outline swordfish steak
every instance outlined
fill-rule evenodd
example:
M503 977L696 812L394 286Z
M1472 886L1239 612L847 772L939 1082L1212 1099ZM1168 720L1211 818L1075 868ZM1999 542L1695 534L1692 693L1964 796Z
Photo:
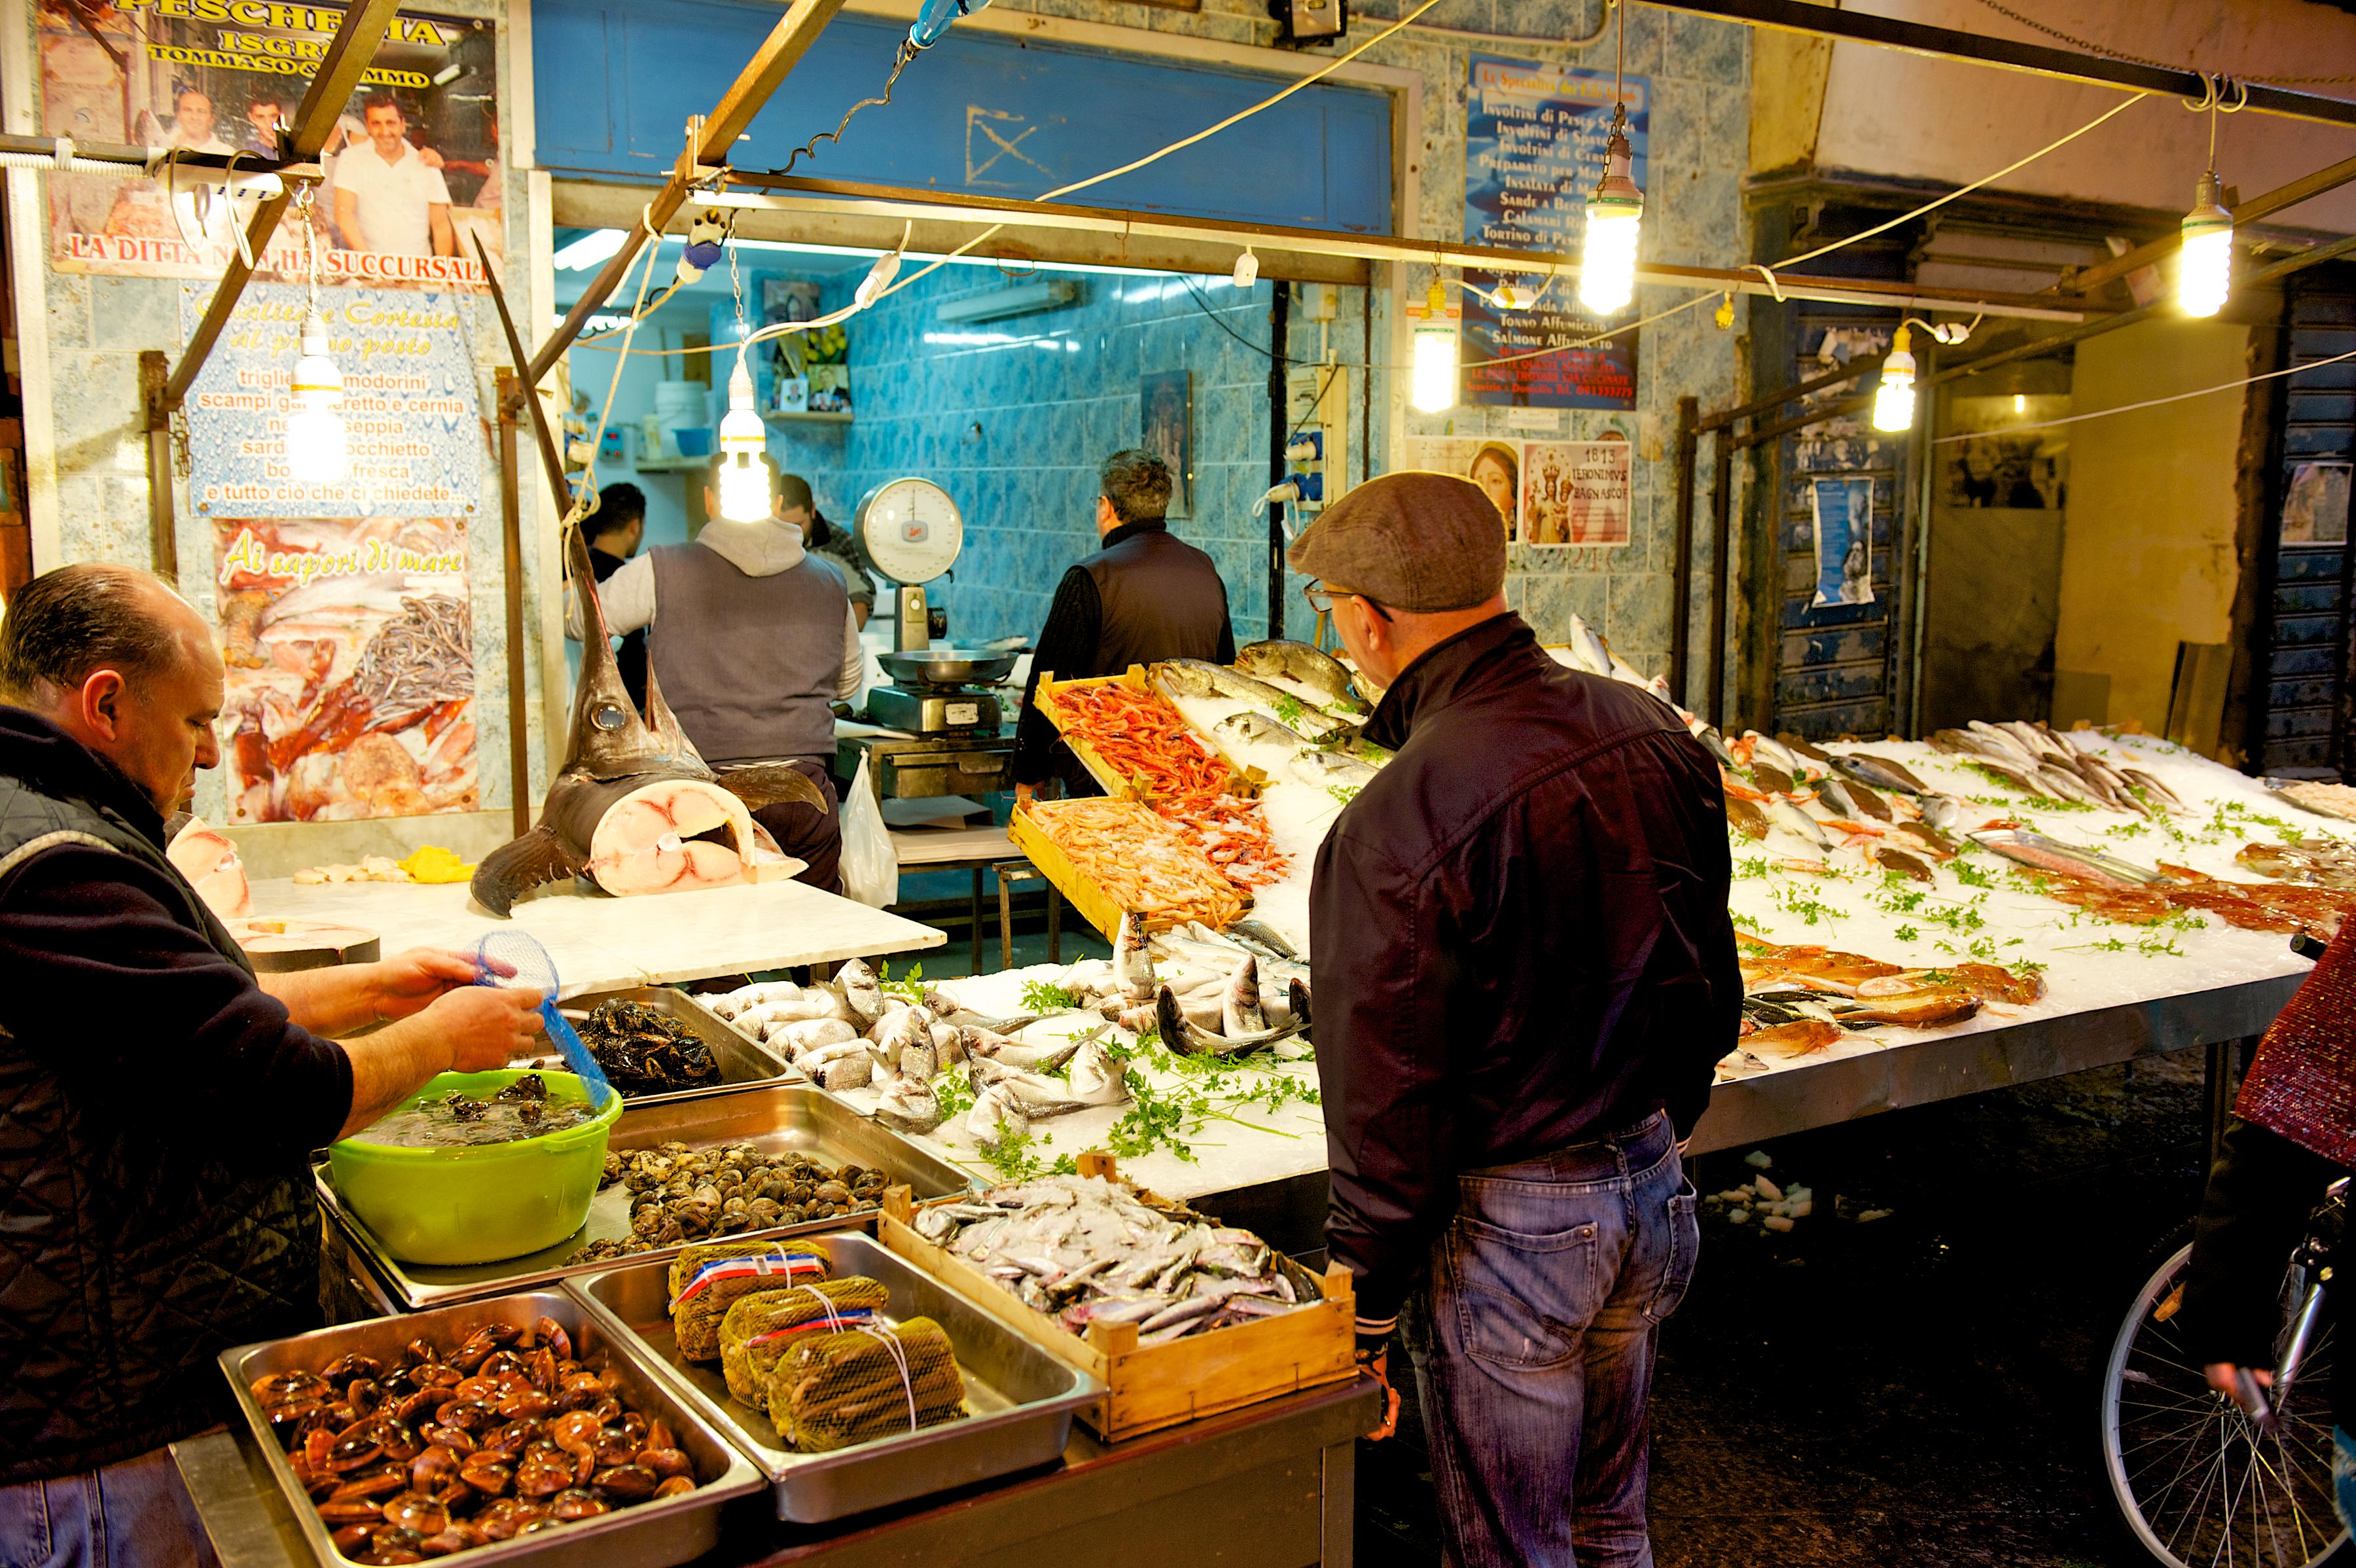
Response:
M565 531L569 575L581 604L586 638L564 763L548 790L537 826L482 861L470 882L471 896L488 912L508 918L519 897L544 884L587 875L606 893L624 896L726 886L743 882L761 834L750 813L770 804L801 801L825 810L825 797L809 779L784 763L733 769L723 778L714 773L682 732L649 667L645 715L632 705L618 673L584 540L577 526Z

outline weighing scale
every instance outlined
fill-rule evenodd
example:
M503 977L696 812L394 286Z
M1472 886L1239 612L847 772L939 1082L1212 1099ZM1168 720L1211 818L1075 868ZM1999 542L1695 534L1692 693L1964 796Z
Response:
M845 744L876 755L879 794L905 797L968 794L1002 788L1012 743L1001 735L1004 714L994 685L1012 669L1016 656L998 650L931 646L926 584L947 575L961 550L963 521L957 504L939 485L921 478L905 477L880 484L859 501L852 525L856 538L879 572L897 585L894 605L894 648L878 657L894 683L873 688L867 697L867 718L906 737L847 737Z

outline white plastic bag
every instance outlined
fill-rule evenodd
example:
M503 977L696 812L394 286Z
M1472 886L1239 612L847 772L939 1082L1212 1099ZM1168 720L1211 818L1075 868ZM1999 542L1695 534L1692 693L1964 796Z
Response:
M884 908L896 902L899 867L897 857L871 782L869 759L862 757L841 811L841 868L844 896L873 908Z

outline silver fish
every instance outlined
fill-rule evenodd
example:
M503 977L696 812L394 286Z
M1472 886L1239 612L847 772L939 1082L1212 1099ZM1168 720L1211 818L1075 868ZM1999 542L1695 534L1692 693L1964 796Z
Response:
M1306 745L1304 738L1272 719L1247 708L1215 723L1214 729L1246 742L1284 745Z
M1101 1041L1090 1040L1083 1044L1069 1064L1068 1078L1071 1098L1089 1105L1109 1105L1120 1103L1131 1098L1127 1082L1127 1063L1112 1055Z
M1356 690L1350 671L1331 655L1310 645L1293 640L1273 639L1255 643L1239 650L1234 662L1236 668L1253 676L1288 678L1316 692L1331 704L1338 705L1361 715L1371 710Z
M1248 957L1230 978L1223 997L1222 1015L1222 1033L1231 1037L1255 1034L1267 1029L1268 1022L1261 1004L1257 958Z
M1076 1053L1082 1041L1091 1037L1084 1034L1055 1046L1034 1045L976 1027L964 1030L962 1043L969 1064L987 1060L1017 1069L1052 1072L1061 1068Z
M1007 1087L994 1085L980 1091L965 1117L966 1129L978 1144L993 1148L1008 1138L1018 1138L1028 1133L1031 1122L1016 1095Z
M1305 1019L1298 1018L1283 1026L1231 1036L1195 1023L1181 1008L1174 993L1166 986L1158 993L1156 1028L1162 1047L1180 1055L1229 1056L1273 1046L1294 1037L1306 1026Z
M853 959L842 965L836 974L835 984L852 1015L852 1022L862 1030L873 1026L884 1013L883 995L878 978L871 966L863 960Z
M1810 772L1797 755L1776 740L1754 731L1746 731L1743 738L1752 746L1751 756L1755 761L1762 758L1779 770L1797 781L1805 779Z
M1960 825L1965 816L1964 803L1953 796L1933 792L1921 795L1917 801L1923 822L1943 832L1951 832Z
M1590 673L1609 678L1612 673L1612 660L1608 644L1581 617L1575 613L1571 617L1569 648L1580 668Z
M1260 920L1248 918L1237 921L1228 928L1228 933L1237 941L1257 947L1266 955L1294 961L1300 961L1301 954L1282 935Z
M1115 977L1121 993L1133 1003L1151 998L1157 984L1143 911L1124 911L1117 930L1112 960Z
M1695 738L1722 765L1729 768L1740 767L1719 731L1705 721L1695 719L1688 726Z
M1365 763L1333 751L1308 750L1296 755L1288 764L1288 769L1298 781L1318 788L1361 788L1375 777L1376 769Z
M1837 779L1829 776L1815 782L1815 791L1818 798L1834 815L1847 820L1858 820L1862 814L1858 801Z
M1919 779L1884 759L1866 755L1836 755L1831 757L1831 768L1850 781L1863 783L1881 791L1912 796L1923 794L1928 789Z
M1153 665L1151 677L1158 682L1166 680L1189 695L1218 695L1237 701L1287 727L1312 745L1345 736L1354 726L1254 676L1200 660L1180 659Z
M946 1118L945 1111L930 1083L901 1079L885 1090L873 1112L874 1119L900 1133L922 1135L935 1131Z
M1779 799L1770 803L1766 810L1771 824L1789 832L1823 854L1830 854L1835 845L1819 822L1788 800Z

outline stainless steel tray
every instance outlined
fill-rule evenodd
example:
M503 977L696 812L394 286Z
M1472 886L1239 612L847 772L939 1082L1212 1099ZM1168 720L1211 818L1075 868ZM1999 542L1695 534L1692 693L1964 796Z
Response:
M456 1346L475 1328L492 1322L528 1326L543 1315L562 1324L582 1360L615 1373L627 1405L669 1423L694 1464L699 1487L683 1497L653 1500L590 1520L455 1553L467 1563L595 1564L597 1568L667 1568L698 1557L717 1545L722 1504L759 1489L763 1480L754 1466L669 1380L658 1375L603 1318L566 1294L554 1291L502 1296L415 1316L381 1318L228 1349L218 1358L250 1429L318 1563L329 1568L346 1564L250 1391L252 1381L281 1371L318 1369L348 1351L396 1362L407 1343L422 1337L442 1349Z
M720 1094L629 1104L612 1130L608 1149L621 1153L677 1142L698 1147L743 1142L770 1153L794 1151L830 1164L852 1164L884 1172L894 1183L907 1185L919 1203L963 1194L972 1187L969 1173L806 1083L757 1087ZM548 1250L496 1262L455 1268L397 1262L361 1219L341 1205L324 1153L315 1157L314 1172L322 1204L407 1309L432 1307L541 1285L573 1273L614 1268L618 1259L568 1262L574 1251L592 1241L629 1235L629 1193L618 1183L597 1192L583 1229ZM753 1233L765 1236L798 1234L841 1227L846 1219L839 1216ZM669 1259L676 1246L630 1257Z
M837 1276L863 1275L886 1285L892 1318L930 1316L948 1333L965 1385L969 1418L829 1453L804 1455L786 1447L766 1413L731 1397L717 1363L688 1362L679 1358L668 1309L668 1265L636 1262L566 1283L658 1374L670 1380L705 1419L744 1451L775 1484L777 1516L796 1523L830 1520L1052 1462L1063 1455L1074 1412L1102 1396L1103 1385L1092 1376L1064 1362L864 1233L839 1232L819 1237Z
M669 986L644 986L591 993L564 999L559 1010L578 1027L598 1005L616 1000L641 1003L693 1034L709 1048L721 1069L721 1083L698 1088L648 1095L625 1094L626 1101L635 1107L707 1097L757 1084L807 1081L779 1053L741 1033L687 993ZM555 1070L569 1070L560 1057L551 1055L544 1064Z

